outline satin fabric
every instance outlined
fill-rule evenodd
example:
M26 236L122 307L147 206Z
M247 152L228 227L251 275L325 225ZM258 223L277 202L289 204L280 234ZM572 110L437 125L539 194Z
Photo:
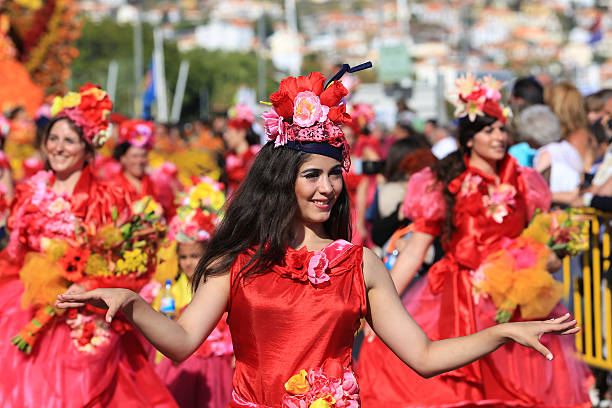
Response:
M259 406L280 407L285 390L284 385L291 377L302 369L322 368L329 376L341 376L344 367L352 367L351 353L355 334L366 311L366 294L362 271L362 248L338 239L322 250L329 262L326 272L329 276L329 281L314 286L308 279L307 265L294 262L299 259L308 259L308 254L288 248L283 266L275 266L266 274L237 281L237 274L250 258L249 253L239 256L231 271L232 287L229 304L229 322L236 359L236 365L233 383L236 397L229 407Z
M447 186L456 199L453 214L454 232L445 247L446 255L429 270L428 274L415 284L403 297L404 304L413 318L432 340L463 336L496 324L494 320L496 309L490 299L481 299L477 305L473 298L469 271L477 269L487 255L500 249L502 238L519 236L536 208L547 209L550 204L550 194L540 178L527 169L520 169L515 160L508 156L500 163L499 180L468 165L467 170ZM573 336L544 336L543 341L556 357L551 363L535 351L515 344L507 344L491 354L465 367L425 380L405 365L377 338L370 342L366 341L361 350L357 370L360 380L364 408L377 407L453 407L476 406L567 407L590 406L586 386L590 380L589 369L574 358ZM506 216L498 223L488 216L483 205L482 195L497 182L513 185L517 192ZM440 232L444 219L435 211L430 219L415 220L415 230L434 235ZM462 185L467 176L478 175L483 179L476 194L462 194ZM550 316L560 316L567 310L559 303ZM518 310L511 320L520 320ZM418 197L408 199L423 202ZM526 197L533 201L528 204ZM444 203L429 204L437 206Z
M11 343L11 339L35 316L32 309L21 309L21 298L24 288L17 275L23 264L23 257L7 258L5 250L0 255L15 273L4 278L0 284L0 326L2 330L0 337L0 369L4 375L0 385L0 402L3 407L15 408L28 407L177 407L175 402L149 364L141 344L132 328L121 335L111 329L108 343L97 348L95 355L79 352L72 342L70 329L63 316L56 317L41 334L30 355L21 352ZM83 171L71 198L71 209L76 216L97 226L103 225L111 220L113 208L117 208L118 212L129 211L129 200L118 188L97 182L88 165ZM18 186L9 224L16 225L16 210L23 205L27 205L33 193L31 186L25 184ZM90 280L83 283L88 287L107 286L126 286L138 290L146 282L139 280L127 281L107 278L99 281ZM16 239L27 244L27 228L20 231ZM22 243L19 253L23 254L30 249Z

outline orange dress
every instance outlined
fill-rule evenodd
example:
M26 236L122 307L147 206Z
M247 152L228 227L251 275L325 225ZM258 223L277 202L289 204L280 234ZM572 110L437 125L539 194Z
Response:
M277 407L290 408L307 407L317 399L333 396L337 407L359 407L359 401L357 384L352 373L351 353L355 334L366 311L366 293L362 270L362 248L338 239L320 251L309 252L304 248L298 251L288 248L283 264L275 266L268 273L236 282L237 274L250 258L249 254L240 255L231 270L232 289L229 302L229 323L236 359L231 408L244 407L258 408ZM309 382L308 391L292 389L293 393L286 390L286 383L297 374Z

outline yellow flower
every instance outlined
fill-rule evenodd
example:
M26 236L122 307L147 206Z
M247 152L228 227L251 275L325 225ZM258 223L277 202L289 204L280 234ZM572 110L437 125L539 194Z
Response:
M307 380L307 372L302 369L299 373L293 376L286 382L285 387L286 391L294 395L302 395L307 393L310 389L310 385Z
M309 408L331 408L335 403L336 402L334 398L330 395L327 396L322 398L320 398L314 401L310 404Z
M51 109L51 113L52 117L54 117L60 112L64 109L63 100L60 96L56 96L53 101L53 103Z
M68 247L68 243L64 241L60 240L56 240L43 237L41 239L41 247L50 258L54 260L59 260L63 256L66 251Z
M63 99L63 103L64 109L71 108L75 107L79 105L81 101L81 95L78 93L74 92L70 92L64 96Z
M105 249L109 249L113 247L122 242L123 238L120 229L113 225L107 224L100 228L100 229L96 235L96 241Z
M125 251L122 258L117 261L117 272L121 275L126 275L131 273L135 273L137 275L141 275L147 271L147 264L148 258L147 254L143 252L139 247L135 249L130 251Z
M107 263L105 259L99 254L93 254L88 258L84 273L89 276L109 276L109 268Z

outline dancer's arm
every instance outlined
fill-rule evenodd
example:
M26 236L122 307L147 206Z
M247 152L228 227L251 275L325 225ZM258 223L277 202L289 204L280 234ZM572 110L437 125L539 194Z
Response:
M193 353L215 328L227 306L229 291L229 273L221 276L209 277L205 282L200 284L191 302L176 322L155 310L136 293L128 289L112 288L97 289L80 294L68 293L58 296L57 307L62 308L80 307L88 303L101 308L108 308L106 316L107 322L111 322L114 316L120 311L140 330L148 341L166 356L176 361L183 361Z
M395 263L390 273L398 293L402 293L413 278L421 266L428 250L434 239L432 235L418 231L413 233L401 250L398 255Z
M425 334L409 315L400 300L386 269L378 257L368 249L364 249L364 272L368 301L368 314L367 319L371 327L386 345L405 363L424 377L431 377L468 364L495 350L508 341L514 341L522 345L533 348L551 360L553 355L538 341L544 333L563 334L572 334L577 332L576 321L568 321L569 315L563 316L555 320L511 323L500 324L467 336L437 341L430 341Z

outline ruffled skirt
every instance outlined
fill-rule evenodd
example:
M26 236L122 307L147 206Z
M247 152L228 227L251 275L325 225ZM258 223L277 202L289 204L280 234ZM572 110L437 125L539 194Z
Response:
M141 344L135 333L130 330L121 335L111 331L106 343L97 347L95 352L90 354L77 350L70 335L71 330L63 317L55 318L43 332L29 355L18 350L11 342L11 338L19 332L33 317L31 309L21 310L20 303L23 286L19 280L13 279L0 283L0 369L2 376L0 383L0 405L5 408L40 407L50 408L113 407L121 408L176 407L176 403L147 360Z
M536 351L510 342L471 366L477 367L478 381L469 380L461 373L454 371L428 379L424 379L403 363L376 337L364 340L357 366L357 371L361 392L363 408L454 407L591 407L587 391L593 380L588 367L577 359L573 336L562 336L544 335L540 341L554 354L554 359L549 361ZM434 338L439 331L440 313L454 314L454 310L441 311L442 293L433 294L426 275L405 293L402 300L408 312L430 338ZM489 299L481 299L478 305L474 305L475 329L480 330L495 324L495 307ZM567 313L566 308L559 303L550 315L557 317Z

